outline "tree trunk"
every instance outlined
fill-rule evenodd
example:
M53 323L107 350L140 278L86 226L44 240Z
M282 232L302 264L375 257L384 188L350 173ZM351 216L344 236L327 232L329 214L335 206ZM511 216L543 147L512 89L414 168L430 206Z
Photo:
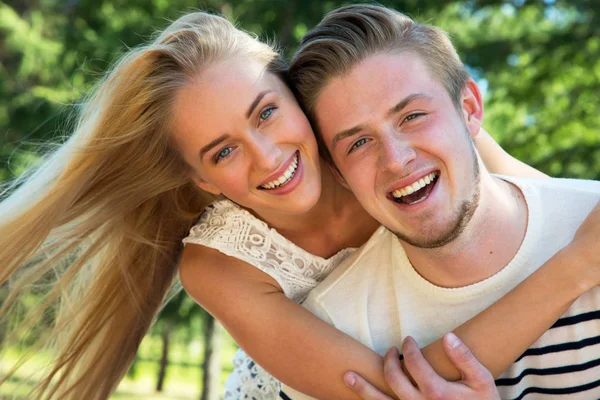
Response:
M171 327L166 327L164 331L161 336L162 340L162 352L159 369L156 390L158 393L163 391L167 368L169 363L169 346L171 330Z
M208 313L205 318L204 339L204 348L203 375L203 382L200 400L218 400L220 393L221 361L221 325Z

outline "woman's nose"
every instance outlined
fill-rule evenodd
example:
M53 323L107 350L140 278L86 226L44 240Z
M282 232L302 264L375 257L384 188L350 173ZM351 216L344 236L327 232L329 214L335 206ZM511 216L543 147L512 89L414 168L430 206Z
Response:
M250 145L254 158L254 164L260 169L268 172L276 170L280 166L283 161L283 154L278 143L274 142L271 137L257 132L256 132L251 135L252 139Z

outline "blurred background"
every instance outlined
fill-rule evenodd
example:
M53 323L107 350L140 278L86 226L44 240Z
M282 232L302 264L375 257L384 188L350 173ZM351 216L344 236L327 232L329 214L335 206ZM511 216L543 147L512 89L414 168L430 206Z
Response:
M553 176L600 179L600 0L511 0L399 0L379 2L405 12L417 20L438 26L449 32L463 60L484 92L486 111L484 126L512 155ZM40 145L69 134L76 102L124 51L143 42L178 16L193 10L205 10L223 14L264 39L276 39L288 55L292 54L300 38L328 11L347 2L295 0L239 0L215 1L169 0L0 0L0 184L14 178L37 159ZM134 364L113 399L218 399L224 379L232 368L231 359L237 347L213 319L181 292L166 307L142 345ZM18 375L0 388L0 398L26 391L29 382L25 376ZM0 374L24 349L8 350L9 359L0 364ZM7 321L0 321L0 347L2 343L2 327Z

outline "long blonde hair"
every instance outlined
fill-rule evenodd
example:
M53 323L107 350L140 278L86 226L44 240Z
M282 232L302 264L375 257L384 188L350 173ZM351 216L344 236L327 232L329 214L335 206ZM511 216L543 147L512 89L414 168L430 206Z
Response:
M230 57L251 57L263 62L271 71L279 73L283 65L276 51L218 16L193 12L175 21L151 43L128 53L116 64L85 102L73 134L33 172L11 184L11 194L0 205L0 290L9 290L0 310L0 318L6 319L19 303L19 297L34 291L43 296L34 311L29 311L2 340L4 349L14 344L41 321L54 321L31 349L52 346L53 362L35 386L32 397L42 399L107 399L134 359L138 346L154 320L176 278L177 263L182 247L181 241L204 207L214 199L190 181L190 168L185 164L173 143L170 116L175 93L211 63ZM18 365L0 380L0 385L14 374Z

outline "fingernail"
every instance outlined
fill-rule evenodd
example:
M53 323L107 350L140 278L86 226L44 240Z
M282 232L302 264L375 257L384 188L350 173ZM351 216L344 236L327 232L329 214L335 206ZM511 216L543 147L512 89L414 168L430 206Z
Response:
M346 373L343 378L344 381L347 386L352 387L354 386L355 382L355 378L354 374L350 373Z
M454 349L458 347L461 343L460 339L454 334L455 333L450 332L448 333L447 334L447 342L449 346L450 349Z
M410 346L418 347L416 343L416 342L412 336L406 336L403 341L402 344L403 348L405 346L412 347Z

